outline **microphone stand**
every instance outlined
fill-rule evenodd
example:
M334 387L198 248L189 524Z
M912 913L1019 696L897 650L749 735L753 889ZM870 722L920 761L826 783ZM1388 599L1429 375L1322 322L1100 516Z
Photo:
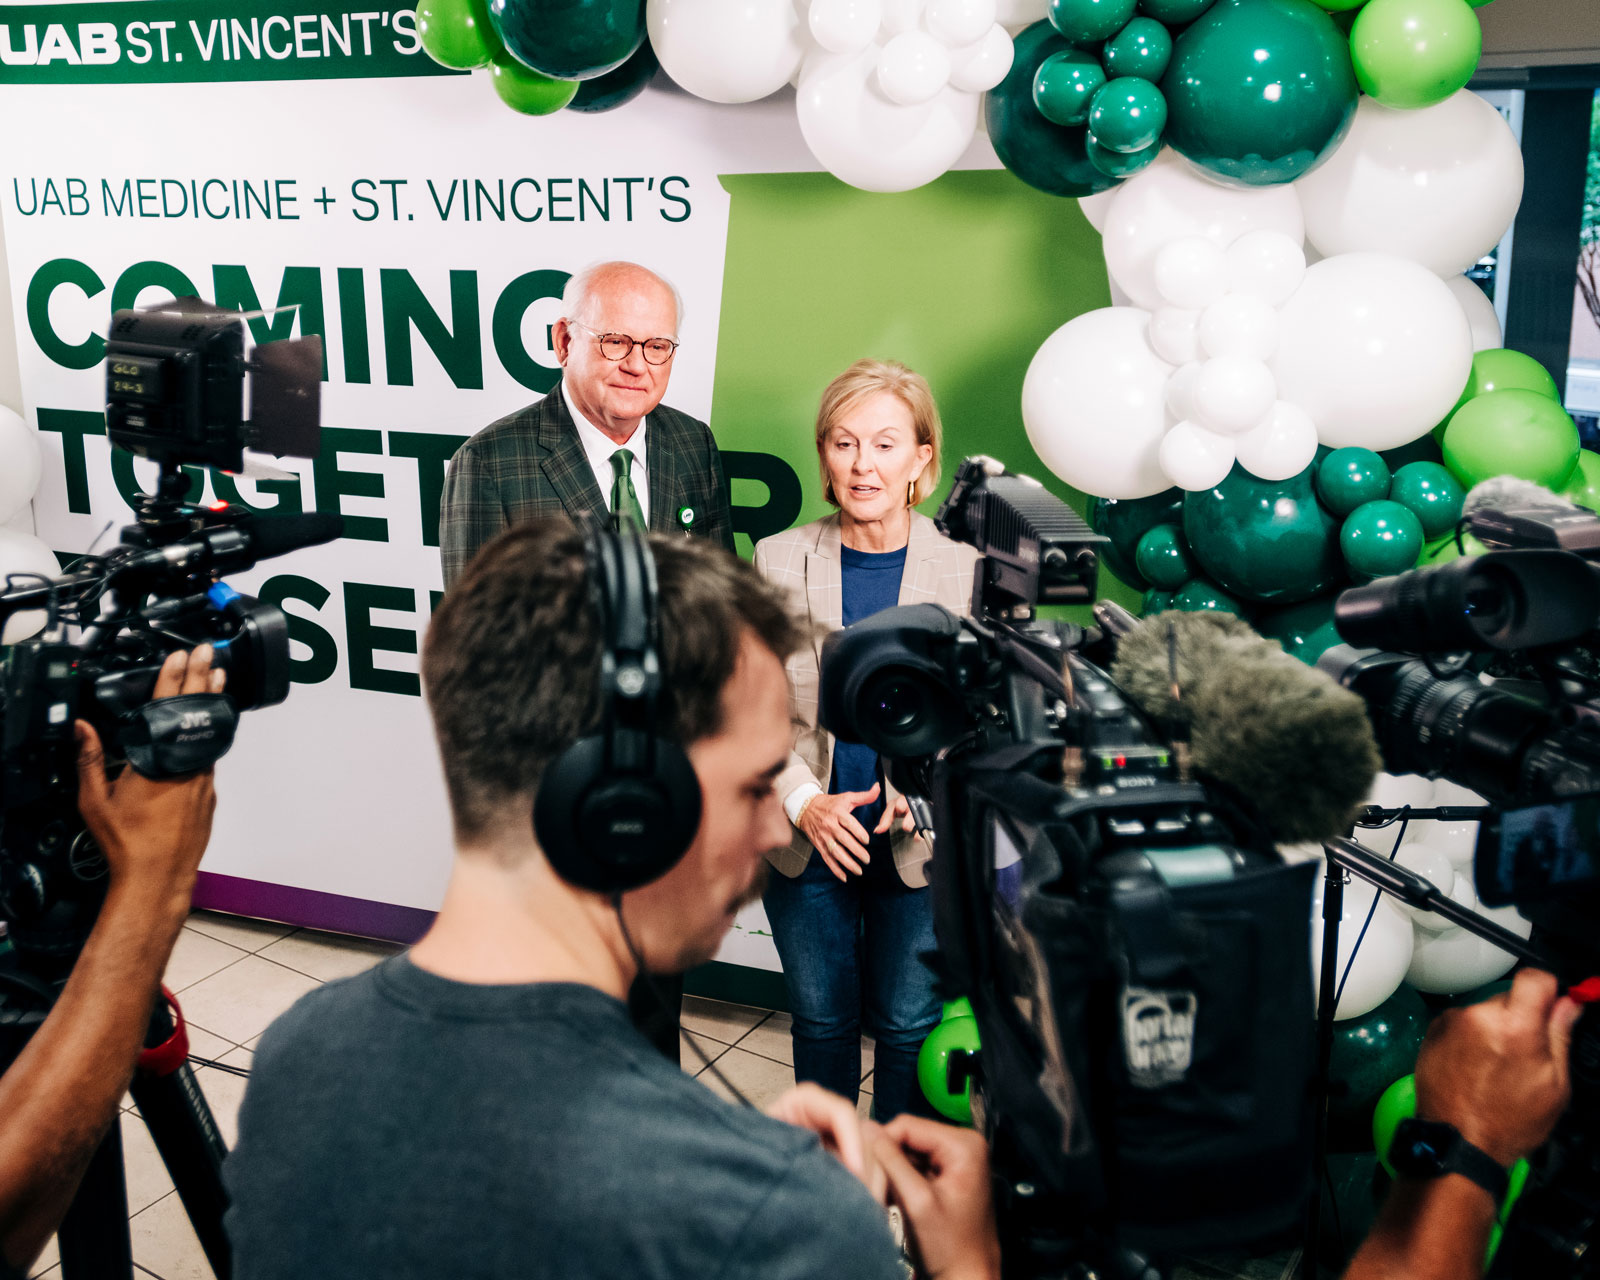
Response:
M1431 881L1345 836L1325 842L1326 869L1322 910L1323 930L1317 1020L1316 1070L1314 1088L1315 1122L1313 1154L1313 1181L1316 1188L1309 1205L1299 1273L1300 1280L1317 1280L1319 1273L1317 1258L1321 1215L1322 1173L1327 1143L1327 1102L1338 985L1338 945L1345 887L1352 875L1395 897L1409 907L1434 912L1477 937L1538 968L1552 969L1552 961L1539 950L1497 923L1457 903ZM1360 825L1378 825L1402 816L1412 820L1478 821L1490 811L1487 806L1394 810L1369 807L1359 816Z

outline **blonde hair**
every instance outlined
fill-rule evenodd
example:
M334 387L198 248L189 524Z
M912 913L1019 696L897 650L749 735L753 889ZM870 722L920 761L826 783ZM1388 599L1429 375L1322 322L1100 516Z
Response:
M816 441L824 498L833 505L838 506L822 456L827 436L840 418L877 394L888 393L898 398L911 413L917 445L931 445L932 454L913 485L910 507L921 503L936 489L941 473L942 423L927 379L899 362L860 359L834 379L822 393L816 423Z

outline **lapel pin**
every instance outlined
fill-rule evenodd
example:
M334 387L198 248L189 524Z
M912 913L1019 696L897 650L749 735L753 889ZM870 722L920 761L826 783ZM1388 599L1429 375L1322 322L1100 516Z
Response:
M697 510L692 506L686 505L678 508L676 517L678 525L687 533L691 531L697 519Z

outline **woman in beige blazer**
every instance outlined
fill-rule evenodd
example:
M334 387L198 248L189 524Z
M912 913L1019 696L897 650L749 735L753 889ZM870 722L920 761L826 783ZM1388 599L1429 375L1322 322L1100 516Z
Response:
M818 724L819 656L823 635L897 604L937 603L962 613L969 612L976 551L940 535L932 521L913 509L938 485L941 425L927 381L901 364L863 359L833 381L823 394L815 429L824 495L838 513L759 542L754 564L813 623L814 639L788 661L795 738L791 762L776 784L795 829L790 846L768 855L776 870L763 897L792 1005L795 1075L856 1100L860 1081L859 1039L864 1027L876 1037L873 1092L879 1121L909 1109L931 1115L916 1086L915 1055L941 1013L931 972L919 956L935 947L926 866L930 849L913 831L904 800L888 786L881 763L869 747L837 742Z

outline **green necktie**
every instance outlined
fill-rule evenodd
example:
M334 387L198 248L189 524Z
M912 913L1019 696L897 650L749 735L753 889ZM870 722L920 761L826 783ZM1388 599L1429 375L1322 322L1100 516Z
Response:
M643 532L646 528L644 517L631 477L631 467L635 458L629 449L616 450L610 459L614 474L610 506L614 524L620 532L630 528Z

